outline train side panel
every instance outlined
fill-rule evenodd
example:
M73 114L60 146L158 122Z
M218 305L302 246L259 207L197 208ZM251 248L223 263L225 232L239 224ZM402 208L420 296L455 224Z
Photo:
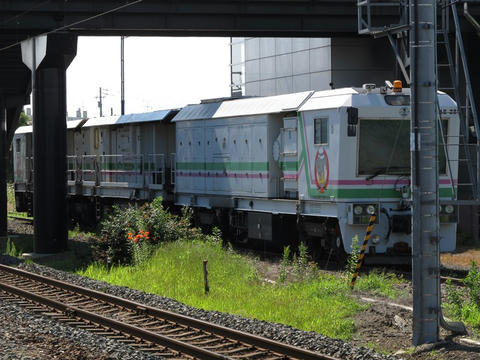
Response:
M265 197L278 197L280 192L280 169L272 154L272 144L278 135L281 124L280 116L266 115L257 116L176 122L177 150L177 174L176 193L184 194Z

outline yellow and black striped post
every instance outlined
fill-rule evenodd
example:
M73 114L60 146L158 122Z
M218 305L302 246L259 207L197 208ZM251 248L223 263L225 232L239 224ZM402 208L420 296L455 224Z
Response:
M374 223L376 219L376 215L375 213L370 216L369 222L360 253L358 257L357 263L356 266L355 271L353 274L352 279L350 285L351 289L353 289L358 276L359 270L361 268L365 254L368 242L370 238L371 232L373 228Z

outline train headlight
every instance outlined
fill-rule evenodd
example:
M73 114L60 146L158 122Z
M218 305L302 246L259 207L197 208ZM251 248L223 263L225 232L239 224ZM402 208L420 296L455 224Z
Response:
M447 204L442 206L441 207L439 216L440 220L440 223L443 224L451 223L455 223L458 221L458 217L457 210L455 206L451 204Z
M349 215L349 224L356 225L368 225L371 219L371 215L375 214L379 215L378 209L380 204L364 203L353 203L349 209L349 213L351 214L351 218ZM379 216L376 216L375 220L375 224L379 224Z
M355 205L353 210L354 210L355 215L361 215L363 211L363 207L359 205Z
M369 205L366 210L368 214L372 215L375 213L375 209L376 210L374 205Z

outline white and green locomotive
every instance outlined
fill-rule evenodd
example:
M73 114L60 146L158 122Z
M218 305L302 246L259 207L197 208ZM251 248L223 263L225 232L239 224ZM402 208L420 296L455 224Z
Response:
M298 239L307 241L312 248L350 252L353 237L362 237L371 214L376 213L377 219L368 248L370 255L405 255L411 252L410 134L409 89L400 92L368 85L361 88L348 88L265 97L210 100L181 109L90 120L68 124L68 191L72 209L84 213L89 209L98 210L98 204L120 201L147 201L159 195L172 204L193 207L199 224L224 226L236 241L254 240L277 248ZM455 199L458 179L458 146L452 146L459 133L459 121L456 104L447 94L439 93L438 98L442 125L439 134L439 148L438 152L440 202ZM31 193L31 127L17 129L14 139L14 159L17 202L24 211ZM450 204L443 204L440 209L440 251L454 251L456 242L457 208Z
M299 235L313 247L350 252L353 238L357 235L362 238L371 213L375 213L378 218L367 250L372 254L409 255L411 247L410 159L410 134L409 89L396 93L389 89L375 89L372 85L361 89L350 88L190 105L182 109L173 120L176 125L177 178L175 199L177 204L197 208L202 221L214 224L226 216L238 239L253 239L282 244L279 239ZM455 199L458 165L458 146L441 146L439 150L439 193L441 200ZM449 143L458 138L459 122L454 101L447 95L439 93L439 104L442 116L442 139ZM456 209L452 204L441 207L441 251L454 251L456 242ZM443 149L448 149L448 158Z

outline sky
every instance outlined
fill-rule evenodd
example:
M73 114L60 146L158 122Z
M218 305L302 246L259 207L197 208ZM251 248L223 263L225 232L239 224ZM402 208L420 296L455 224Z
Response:
M125 42L125 113L142 112L181 107L193 103L197 103L202 99L230 96L230 59L229 38L204 38L158 37L126 37ZM103 93L103 115L110 115L112 108L115 115L120 115L120 37L78 37L77 55L67 70L67 108L69 116L74 116L78 108L88 111L88 117L99 117L99 110L97 104L100 86Z

